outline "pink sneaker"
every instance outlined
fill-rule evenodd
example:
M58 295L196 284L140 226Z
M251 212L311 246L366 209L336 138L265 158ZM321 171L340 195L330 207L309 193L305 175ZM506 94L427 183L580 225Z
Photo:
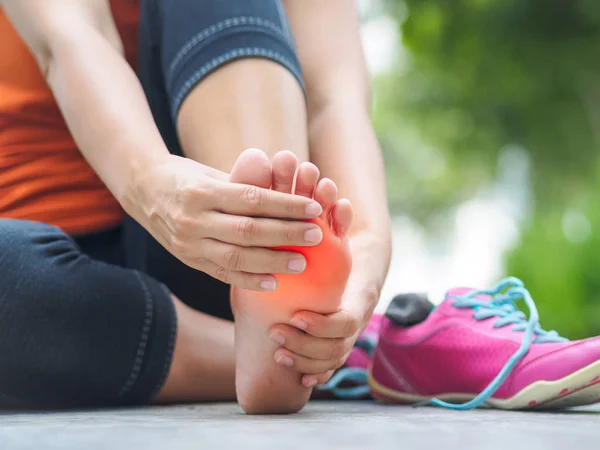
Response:
M521 281L515 278L508 278L486 292L461 287L449 291L443 303L425 315L407 324L407 320L414 318L414 302L401 295L394 299L382 321L379 342L369 373L369 383L374 397L382 401L409 404L431 404L456 409L471 409L483 404L502 409L559 408L584 405L600 402L600 337L573 342L540 328L535 304ZM530 310L529 319L514 306L514 302L524 298Z

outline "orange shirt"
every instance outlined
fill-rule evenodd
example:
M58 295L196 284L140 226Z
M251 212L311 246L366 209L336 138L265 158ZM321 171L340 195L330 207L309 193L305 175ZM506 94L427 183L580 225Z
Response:
M108 229L119 224L124 216L120 206L80 153L51 92L33 56L0 7L0 218L14 218L38 221L58 226L70 234L83 234ZM133 68L137 68L137 33L139 13L139 0L111 0L113 15L122 38L127 59Z

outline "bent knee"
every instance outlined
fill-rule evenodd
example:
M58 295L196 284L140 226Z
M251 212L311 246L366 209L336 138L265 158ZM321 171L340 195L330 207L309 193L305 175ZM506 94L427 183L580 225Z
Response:
M0 299L7 301L15 296L22 300L24 295L38 293L41 281L50 281L58 274L52 269L57 261L64 261L63 255L77 257L80 253L74 241L59 228L46 224L37 222L11 219L0 219L0 270L2 274L2 282L0 286Z
M32 221L16 219L0 219L0 247L4 252L12 248L21 248L47 242L52 240L61 239L70 239L64 232L57 227L44 223Z

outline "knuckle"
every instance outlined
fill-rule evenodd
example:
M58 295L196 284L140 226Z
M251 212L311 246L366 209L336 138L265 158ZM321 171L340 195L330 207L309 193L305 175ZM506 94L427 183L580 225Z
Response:
M298 237L299 233L298 228L293 222L289 222L284 224L282 230L282 236L285 242L288 243L293 243L298 241Z
M331 348L331 353L330 358L332 359L336 359L343 358L346 352L345 346L343 341L341 340L335 343Z
M332 375L326 375L321 377L320 377L317 382L317 385L323 385L327 383L330 380L331 376Z
M180 213L186 214L192 211L197 211L202 205L203 209L207 203L207 197L203 190L198 188L186 188L180 193L179 198L179 207Z
M331 360L338 358L339 356L337 353L337 349L335 345L329 345L327 348L326 356L325 354L326 359Z
M195 237L204 238L213 236L217 227L213 219L203 214L196 216L191 230Z
M242 196L244 200L252 210L259 210L264 204L266 200L266 196L265 191L258 187L254 186L249 186L244 189Z
M298 368L301 372L303 372L309 374L316 374L322 372L322 370L319 366L319 362L303 362L301 368L299 363Z
M328 371L324 373L318 375L317 380L317 384L325 384L331 377L332 372L330 371Z
M303 355L309 355L313 353L310 348L305 342L299 341L300 342L296 342L294 347L294 352Z
M292 196L287 196L285 201L284 204L284 208L287 213L292 214L296 212L297 206L297 202L294 201L294 197Z
M193 268L202 272L208 273L208 268L210 264L208 261L203 258L195 258L188 262L186 262L187 265Z
M189 197L195 206L201 205L207 207L216 196L215 190L213 186L202 184L197 184L191 191Z
M254 219L250 218L244 218L239 220L236 227L236 231L238 235L245 240L252 240L256 237L258 228L257 223Z
M340 357L342 358L338 358L335 363L334 368L337 369L341 368L345 363L345 357Z
M243 256L240 248L236 247L231 247L226 251L224 255L224 259L225 267L235 271L239 271L243 265Z
M170 220L172 227L173 233L177 235L185 235L189 233L194 227L194 221L184 210L179 210L171 214Z
M186 205L195 205L199 202L203 202L207 200L211 195L212 191L211 187L207 184L196 178L192 180L187 180L183 182L179 191L180 200Z
M215 271L215 278L227 284L230 284L231 278L231 273L227 268L220 266L218 266Z
M281 252L269 251L269 253L265 254L265 262L267 257L271 261L268 261L267 268L268 266L271 273L282 273L288 271L287 263L289 258L285 255L280 255Z
M345 336L343 337L350 337L357 333L359 329L359 322L356 318L350 317L348 314L347 318L344 331Z
M185 205L189 205L190 204L194 201L196 196L196 192L193 186L187 183L184 184L179 191L179 198L181 202L181 204Z
M186 240L177 235L172 235L170 241L170 245L173 252L179 255L184 254L186 251L188 246Z

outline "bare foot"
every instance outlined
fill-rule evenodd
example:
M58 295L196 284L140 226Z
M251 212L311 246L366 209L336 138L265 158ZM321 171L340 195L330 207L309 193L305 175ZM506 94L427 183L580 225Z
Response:
M312 389L301 385L301 374L274 361L274 356L278 346L269 339L269 329L277 323L289 323L292 314L300 310L308 310L326 314L338 311L351 268L351 260L347 236L352 218L352 208L347 200L337 200L337 188L331 180L323 179L317 184L320 172L312 163L302 163L299 167L295 156L289 152L281 152L274 156L271 169L266 155L258 150L247 150L238 159L232 171L231 181L263 187L314 198L323 208L323 215L313 222L319 225L323 236L320 244L312 247L286 247L281 250L292 250L305 256L307 264L304 271L299 274L277 275L277 290L270 292L258 292L232 288L232 306L235 317L236 369L236 389L238 401L245 412L251 414L293 413L301 410L309 399Z

